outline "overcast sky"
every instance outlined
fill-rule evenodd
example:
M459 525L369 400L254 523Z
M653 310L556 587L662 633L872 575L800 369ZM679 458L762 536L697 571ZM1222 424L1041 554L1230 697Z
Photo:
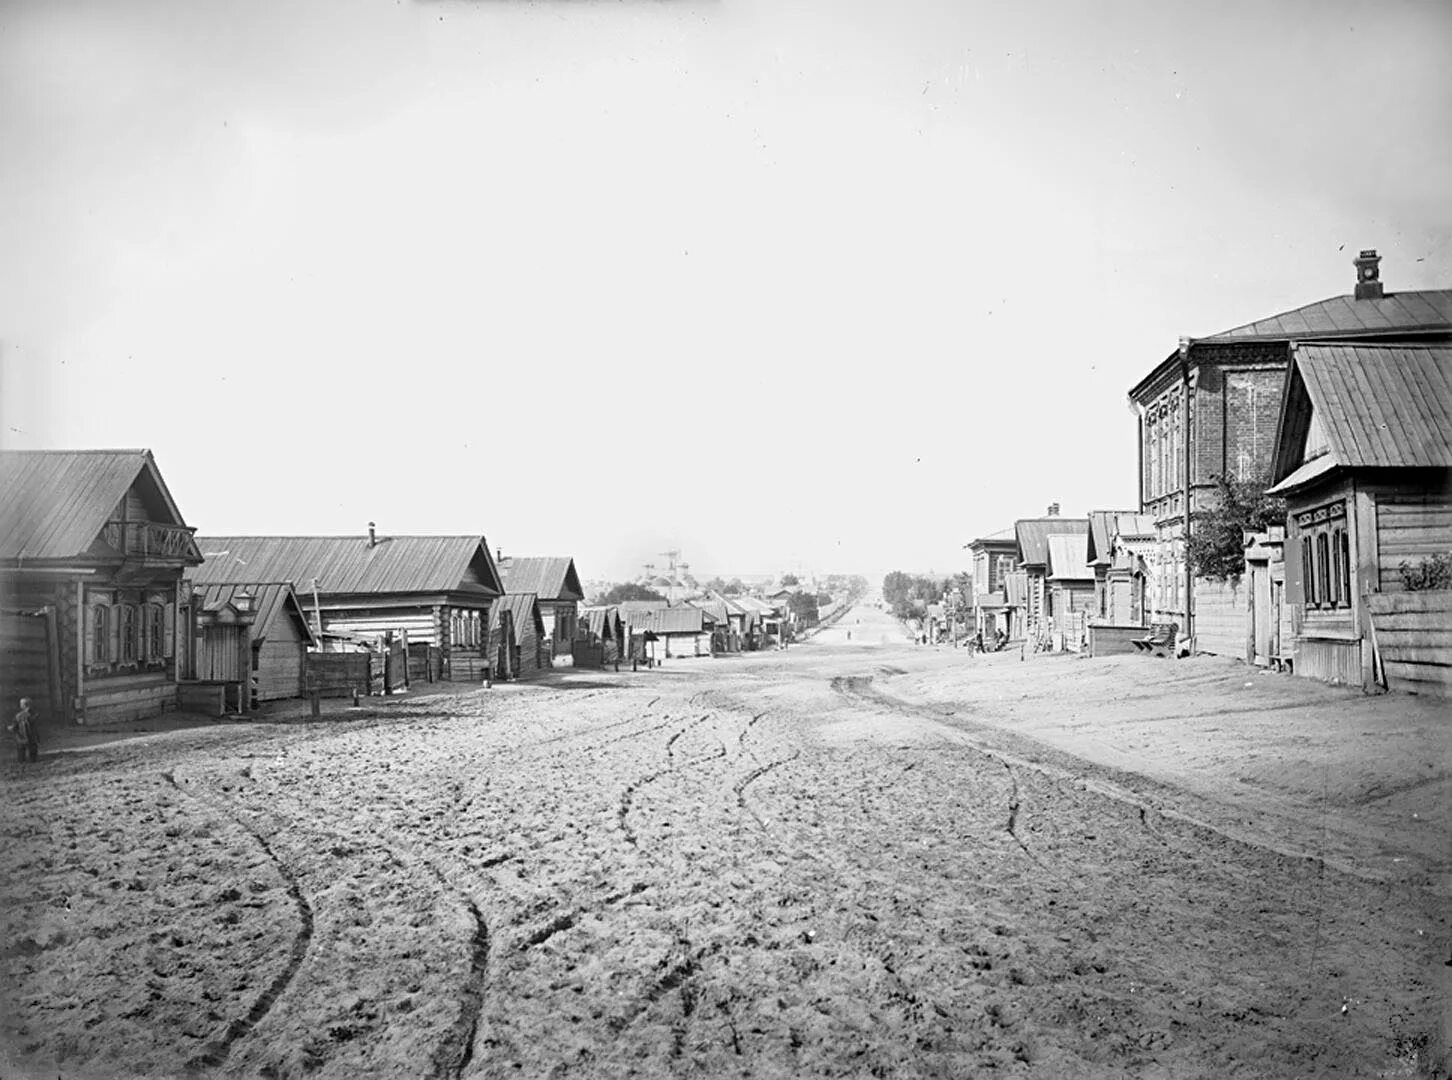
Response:
M1060 502L1066 514L1135 505L1135 426L1125 391L1187 335L1206 334L1352 289L1355 251L1376 246L1388 291L1452 286L1452 4L1130 2L1020 6L959 0L643 2L36 2L0 8L0 438L8 448L150 446L188 522L206 533L361 533L370 519L385 533L477 532L516 554L573 553L585 578L623 578L659 551L678 546L697 571L959 569L964 541Z

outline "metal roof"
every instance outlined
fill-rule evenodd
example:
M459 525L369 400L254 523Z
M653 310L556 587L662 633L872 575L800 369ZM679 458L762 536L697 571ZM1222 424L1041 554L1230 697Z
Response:
M192 575L200 585L261 580L289 581L306 593L316 577L320 594L331 596L365 594L430 594L460 592L493 597L504 591L482 536L462 536L379 536L374 543L366 536L328 537L310 536L198 537L205 562Z
M1077 535L1052 535L1048 537L1049 559L1047 566L1049 580L1080 581L1094 578L1094 573L1088 564L1088 534L1087 530Z
M728 622L730 610L724 601L718 600L693 599L686 602L691 605L698 608L710 616L714 622L724 624Z
M589 632L601 638L608 636L615 637L619 628L623 623L618 607L612 605L583 608L579 612L581 620Z
M229 603L235 605L239 594L248 594L252 599L252 608L256 615L253 632L254 642L265 640L278 618L293 618L300 629L307 646L314 647L317 643L313 629L292 586L285 582L238 582L196 586L196 591L202 595L204 608L215 608Z
M645 622L641 623L632 622L632 626L640 626L657 634L682 633L702 633L705 629L706 613L695 607L683 606L684 607L662 609L644 614Z
M86 451L0 451L0 558L65 559L81 556L92 547L132 485L140 483L142 498L152 503L157 524L186 526L148 450L90 450Z
M1344 467L1401 467L1452 468L1452 345L1298 344L1283 406L1273 477L1282 482L1300 465L1303 471L1317 461L1302 462L1306 433L1312 414L1318 418L1333 464ZM1304 471L1298 483L1312 478Z
M493 625L494 609L510 612L517 634L519 627L529 620L533 621L537 635L542 636L546 633L536 594L530 593L506 593L491 606L491 625Z
M1087 535L1088 523L1086 519L1080 519L1052 516L1038 519L1020 519L1015 525L1020 563L1026 566L1047 565L1049 555L1048 538L1052 535Z
M1114 539L1119 536L1155 536L1154 517L1131 511L1090 511L1089 518L1088 560L1097 565L1107 565L1111 562Z
M506 590L510 592L533 593L545 600L584 600L584 594L571 557L507 557L501 561L500 569L504 579Z
M1357 299L1350 295L1333 297L1195 340L1199 342L1237 341L1250 339L1271 340L1302 340L1315 337L1343 337L1443 331L1452 331L1452 290L1426 290L1385 294L1380 297Z

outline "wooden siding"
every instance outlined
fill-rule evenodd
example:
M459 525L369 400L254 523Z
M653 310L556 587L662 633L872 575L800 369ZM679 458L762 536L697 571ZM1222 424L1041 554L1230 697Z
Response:
M1431 555L1452 551L1452 501L1444 495L1427 494L1421 497L1402 495L1378 499L1376 511L1376 537L1379 560L1379 591L1388 593L1402 591L1405 586L1398 566L1404 561L1412 565Z
M1131 643L1135 640L1144 638L1149 630L1145 627L1136 625L1118 626L1102 624L1091 624L1088 629L1089 654L1096 657L1120 654L1132 654L1140 651Z
M431 608L416 608L369 611L346 611L330 612L324 607L323 614L324 628L328 631L371 637L390 632L395 633L406 632L410 643L441 644Z
M177 683L165 676L140 674L133 676L111 677L102 685L88 684L85 700L85 722L89 724L123 722L151 717L176 708L178 696Z
M1452 694L1452 592L1440 590L1374 595L1368 598L1368 609L1376 647L1385 671L1389 689L1447 697Z
M268 701L296 697L302 693L304 664L306 649L303 638L294 621L284 609L274 620L267 637L257 648L254 681L257 701Z
M360 694L367 694L370 686L370 655L362 652L348 653L331 653L311 652L306 655L304 674L304 688L306 693L317 693L323 697L347 697L355 690Z
M1362 686L1362 644L1360 640L1344 640L1320 638L1309 638L1303 636L1296 641L1294 671L1297 675L1314 678L1336 684Z

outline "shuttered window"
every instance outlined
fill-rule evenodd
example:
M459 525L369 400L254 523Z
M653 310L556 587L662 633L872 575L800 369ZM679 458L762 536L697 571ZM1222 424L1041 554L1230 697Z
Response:
M1345 515L1345 503L1337 503L1295 515L1300 533L1301 562L1304 603L1308 608L1333 609L1350 607L1353 590L1350 571L1349 544Z
M89 628L86 640L86 665L109 663L111 659L111 640L110 607L104 604L94 604L89 609Z
M119 616L118 663L131 664L138 662L140 641L140 631L137 606L132 604L119 605Z

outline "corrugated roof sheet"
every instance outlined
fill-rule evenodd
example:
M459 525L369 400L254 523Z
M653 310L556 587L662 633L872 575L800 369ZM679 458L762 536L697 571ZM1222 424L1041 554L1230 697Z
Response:
M1315 414L1325 433L1336 463L1345 467L1452 467L1452 345L1410 346L1327 344L1297 346L1293 359Z
M264 640L273 631L275 621L280 618L292 618L299 627L304 639L310 647L316 645L313 629L292 586L285 582L237 582L226 584L196 585L196 591L201 594L204 608L216 608L226 604L236 604L238 595L244 593L252 597L252 608L257 613L252 632L254 641Z
M381 536L371 546L368 537L236 536L197 538L206 562L193 573L197 583L208 584L264 579L293 582L296 588L310 592L312 579L318 578L318 591L329 596L348 594L400 594L458 592L490 596L501 593L496 570L482 536Z
M495 625L494 620L494 610L510 612L517 634L520 627L532 621L537 635L542 636L545 632L543 620L536 595L532 593L507 593L491 605L491 625Z
M169 519L157 523L185 525L148 450L94 450L90 451L0 451L0 558L65 559L83 555L95 542L130 487L146 472Z
M1052 535L1087 535L1088 520L1052 516L1038 519L1022 519L1015 523L1020 562L1027 566L1046 565L1049 557L1048 538Z
M545 600L584 600L584 594L571 557L506 557L500 567L507 592L533 593Z
M1095 571L1088 565L1088 530L1078 535L1049 535L1048 540L1049 549L1048 576L1050 580L1072 581L1093 580Z
M712 621L721 624L728 623L729 608L724 601L716 600L691 600L686 603L698 608L707 614Z
M641 600L623 601L617 605L622 617L628 621L636 616L669 607L669 601L662 600Z
M1421 332L1452 329L1452 290L1427 290L1385 294L1377 298L1357 299L1350 295L1337 296L1239 326L1196 341L1263 339L1275 340L1376 335L1400 332Z

